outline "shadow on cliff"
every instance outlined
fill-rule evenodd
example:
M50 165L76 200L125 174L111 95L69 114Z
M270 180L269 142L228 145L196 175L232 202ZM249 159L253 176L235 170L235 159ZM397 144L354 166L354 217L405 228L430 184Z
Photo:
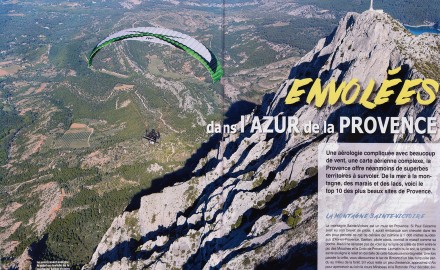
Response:
M203 143L199 149L187 160L182 168L174 172L167 174L160 178L153 180L150 187L139 192L134 196L124 211L130 212L140 208L141 197L159 192L165 188L181 182L185 182L193 177L201 174L205 171L208 171L216 167L219 161L214 159L207 162L203 168L203 171L194 171L200 160L201 159L207 156L210 151L216 149L219 145L222 139L222 134L213 134L207 142ZM237 123L242 115L250 114L256 106L256 104L246 101L240 101L233 103L225 114L224 124L228 124L229 125Z
M281 210L300 197L315 194L317 190L317 175L303 180L294 187L265 198L264 204L257 208L250 208L243 215L243 224L222 237L209 240L193 254L188 259L182 269L201 269L206 261L215 253L229 249L235 249L244 241L250 240L256 236L249 235L253 225L262 215L267 214L273 216L281 215ZM213 225L218 215L228 210L231 203L241 191L232 189L236 192L229 192L222 208L215 212L213 217L208 220L200 220L193 224L186 223L179 225L175 222L168 227L161 226L156 230L143 235L140 240L131 239L118 244L114 247L99 256L95 269L101 269L105 264L117 261L125 257L130 260L147 260L155 254L159 254L153 261L160 260L161 256L169 250L176 240L181 237L188 236L191 230L197 231L209 224ZM198 211L202 211L203 216L207 210L204 206L201 210L199 206L208 205L210 200L214 197L212 193L228 179L235 179L229 186L236 186L240 180L239 176L247 171L256 170L266 160L270 160L278 154L278 148L272 148L255 162L247 165L243 170L235 171L236 167L244 160L241 159L224 174L215 179L203 189L191 207L177 214L176 221L182 216L188 217L193 215ZM287 152L284 159L278 166L274 172L259 186L247 191L257 193L271 183L277 172L282 171L304 147L322 139L322 135L306 141ZM259 244L256 244L234 251L223 259L214 269L220 268L222 264L227 263L240 253L246 252L264 246L291 228L285 228ZM137 250L146 242L155 240L161 235L165 235L169 238L163 245L154 247L149 250ZM246 131L236 140L247 138ZM286 139L282 137L278 137L275 145ZM200 241L204 241L206 234L200 236Z
M290 190L279 192L267 201L265 206L259 209L255 208L248 209L243 215L243 220L242 225L237 228L233 229L227 234L222 237L213 239L208 241L193 254L187 260L181 269L202 269L205 262L209 259L212 254L229 249L235 249L240 246L243 241L252 240L255 236L249 234L254 224L262 215L270 213L271 216L277 216L281 214L281 210L301 196L308 196L317 193L317 175L303 180L294 188ZM153 260L155 261L160 260L161 256L170 249L177 239L183 236L187 236L190 230L199 230L210 222L201 220L194 224L190 224L186 223L181 225L174 223L169 227L160 226L156 231L150 232L146 235L142 236L140 240L131 239L118 244L113 248L100 255L97 262L95 269L102 269L107 263L111 263L126 258L130 260L147 260L155 254L161 254ZM261 243L252 245L235 250L223 259L215 266L210 269L220 269L222 264L226 264L238 255L264 246L291 228L285 228L276 233L272 236ZM143 250L137 251L139 247L148 241L155 240L160 235L167 235L169 240L161 246L156 246L149 250ZM294 246L291 250L297 250L300 246ZM149 265L145 265L146 268L150 267L154 262ZM308 255L313 257L313 252Z
M306 196L316 193L317 189L317 175L303 180L297 186L265 198L265 202L261 206L247 210L243 215L243 225L224 236L210 240L202 247L189 257L183 267L185 269L197 269L215 253L223 250L237 248L242 242L254 238L249 234L254 223L264 214L275 216L279 215L282 209L301 196ZM117 261L125 257L130 260L147 260L155 254L159 254L155 261L159 260L162 255L168 251L175 242L175 240L188 235L191 230L197 231L209 224L213 225L218 216L228 210L235 197L243 191L232 188L223 205L209 220L200 220L194 224L185 223L180 225L175 222L168 227L161 227L142 236L140 240L132 239L119 243L114 247L99 256L95 269L101 269L105 264ZM208 205L210 200L214 197L212 193L228 179L235 179L228 186L236 186L246 172L255 171L265 162L274 159L285 146L291 135L287 134L266 135L265 141L274 140L270 148L258 158L253 160L242 169L236 170L246 159L255 143L251 143L238 158L236 163L229 168L229 170L206 186L190 207L182 212L177 213L176 222L181 216L190 217L200 210L204 216L207 209L198 207ZM161 191L164 187L188 180L192 177L211 170L217 166L221 160L217 157L207 162L201 170L193 172L201 158L205 157L208 152L217 147L221 139L221 135L215 135L205 144L187 161L185 166L179 171L166 175L162 178L155 180L152 187L143 191L135 196L126 211L139 209L142 196ZM278 172L283 171L293 160L302 149L323 139L328 134L322 134L304 141L297 146L286 152L275 171L270 173L267 179L261 185L245 192L258 193L272 182ZM250 129L248 126L244 132L240 133L237 139L228 143L225 147L224 156L229 159L244 139L250 137ZM246 110L236 111L237 106L243 106L243 102L232 107L226 115L227 119L225 123L232 124L238 121L240 115L249 114L253 106ZM138 248L148 241L154 241L160 235L165 235L169 238L163 245L154 247L147 251ZM248 252L256 248L263 246L291 228L285 228L257 246L252 245L238 252ZM238 253L234 252L227 256L215 268L220 268L221 264L228 263ZM292 115L304 104L297 104L284 113ZM259 106L253 111L257 117L265 114ZM200 236L200 241L204 241L206 234Z
M319 55L319 53L315 53L315 54L310 62L303 62L299 64L294 66L291 70L288 78L291 79L317 78L320 70L324 64L328 61L331 54L327 54L322 56ZM325 39L324 47L330 44L334 38L337 30L336 27L331 34Z

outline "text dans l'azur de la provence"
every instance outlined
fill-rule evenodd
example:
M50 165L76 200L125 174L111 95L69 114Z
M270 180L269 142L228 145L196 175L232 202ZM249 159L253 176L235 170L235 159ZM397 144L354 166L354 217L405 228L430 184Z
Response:
M339 104L346 105L359 104L368 109L373 109L390 102L392 96L396 96L394 100L395 105L400 106L407 105L414 100L422 106L432 105L436 100L439 89L439 83L432 79L416 79L403 81L399 78L384 80L376 93L374 91L377 82L371 79L366 88L362 89L358 79L353 79L348 82L343 81L338 86L334 79L323 87L320 79L304 78L306 79L295 79L285 99L285 105L294 105L301 101L302 96L307 92L305 88L309 89L305 102L318 108L322 108L326 104L332 106ZM319 124L312 121L301 123L299 118L295 116L277 115L278 116L248 117L242 116L239 123L232 125L224 125L212 122L207 125L207 133L230 133L245 132L246 126L251 123L249 133L304 133L308 134L331 133L360 133L372 134L378 132L396 134L402 133L435 134L437 130L437 122L436 117L378 117L340 116L338 125L324 121ZM388 75L395 76L401 71L401 67L388 71Z

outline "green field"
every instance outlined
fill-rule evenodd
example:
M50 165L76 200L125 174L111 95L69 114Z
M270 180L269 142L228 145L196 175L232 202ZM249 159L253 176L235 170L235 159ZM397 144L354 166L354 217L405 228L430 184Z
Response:
M91 132L78 132L76 133L65 133L55 144L55 148L81 148L88 147L90 146L89 139Z

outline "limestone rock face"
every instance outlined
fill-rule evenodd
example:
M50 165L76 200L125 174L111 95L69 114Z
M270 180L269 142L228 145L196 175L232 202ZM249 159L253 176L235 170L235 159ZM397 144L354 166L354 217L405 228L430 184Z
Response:
M195 171L184 181L179 181L157 193L146 195L140 199L140 208L125 212L114 220L85 269L253 269L257 267L261 269L315 269L316 260L317 220L317 147L319 143L342 141L371 142L436 142L440 138L409 135L322 134L292 133L272 134L250 133L250 122L246 122L246 132L224 135L219 147L200 159ZM370 110L358 105L325 105L321 108L306 104L304 95L301 102L287 106L284 101L294 79L320 78L325 86L332 78L339 82L356 78L364 89L372 79L376 81L375 93L387 76L388 70L402 66L402 70L397 76L403 80L428 77L438 80L440 71L428 67L440 62L440 37L432 35L413 36L399 23L386 14L373 11L368 11L361 14L349 13L340 22L338 27L330 36L319 41L315 48L294 65L289 77L275 93L267 94L262 103L250 116L296 116L302 124L310 121L321 124L325 122L338 124L339 116L438 116L437 103L428 107L423 107L414 102L406 106L397 106L392 103Z

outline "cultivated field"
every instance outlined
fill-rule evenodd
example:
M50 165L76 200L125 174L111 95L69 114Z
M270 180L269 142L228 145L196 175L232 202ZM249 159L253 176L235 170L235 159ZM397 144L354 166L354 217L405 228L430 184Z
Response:
M62 136L55 144L55 148L83 148L90 147L90 138L93 133L93 128L89 128L86 124L73 123L70 128L70 129L65 132Z

